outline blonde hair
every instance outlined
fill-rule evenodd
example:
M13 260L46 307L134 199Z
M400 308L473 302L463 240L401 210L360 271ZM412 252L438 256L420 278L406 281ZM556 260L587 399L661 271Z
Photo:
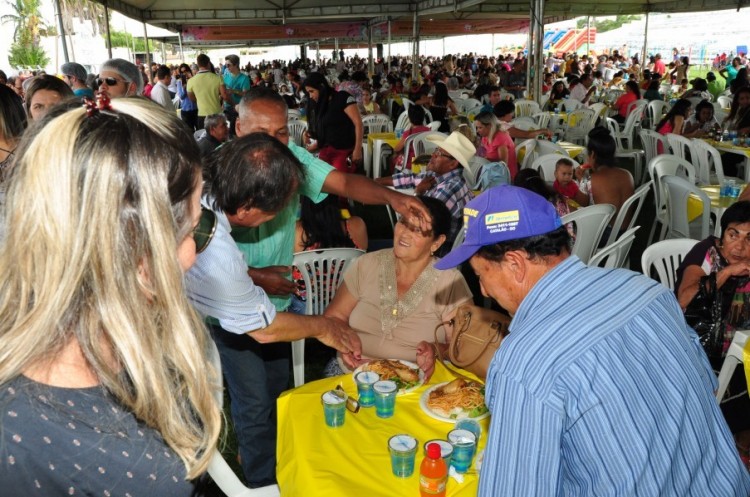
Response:
M488 112L480 112L475 118L475 122L479 122L485 126L488 126L490 129L487 139L491 143L495 135L499 130L499 122L496 116L492 112Z
M201 320L185 296L182 273L176 256L179 243L192 232L191 194L200 184L200 165L197 146L175 115L139 97L113 100L114 111L99 111L89 118L80 104L55 108L27 133L19 146L18 159L10 175L5 217L7 235L0 251L0 271L5 280L0 295L0 385L5 383L32 367L47 366L65 346L76 340L91 371L96 374L102 386L140 420L157 431L183 461L190 479L205 471L221 430L221 415L213 394L220 380L207 361L208 336Z

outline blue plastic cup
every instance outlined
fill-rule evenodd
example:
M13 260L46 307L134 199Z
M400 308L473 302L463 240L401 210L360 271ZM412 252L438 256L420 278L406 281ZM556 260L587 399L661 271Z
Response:
M467 430L452 430L448 435L448 439L453 447L453 451L451 459L451 465L457 473L466 473L471 465L472 460L476 449L476 438L473 433Z
M324 410L324 414L326 425L333 428L342 426L345 422L346 404L346 399L341 397L332 391L326 391L321 397Z
M375 395L373 390L373 386L380 378L378 374L370 371L361 371L355 375L355 379L357 386L359 397L359 403L361 407L370 407L375 405Z
M464 418L457 421L455 425L455 430L467 430L474 434L476 442L480 440L482 429L479 423L475 419L469 418Z
M404 132L404 129L402 128L396 128L395 131L396 138L399 139L401 138Z
M395 476L403 478L409 477L414 473L415 459L417 447L417 440L413 437L407 434L399 434L390 438L388 443L392 467L392 471Z
M434 439L426 442L423 446L425 456L427 453L427 447L430 443L434 443L439 445L441 450L441 456L445 463L448 468L450 465L453 451L453 447L449 442L445 440Z
M381 418L389 418L393 416L395 408L395 404L397 392L397 386L395 382L387 380L383 381L381 380L374 383L373 387L376 412L376 415Z

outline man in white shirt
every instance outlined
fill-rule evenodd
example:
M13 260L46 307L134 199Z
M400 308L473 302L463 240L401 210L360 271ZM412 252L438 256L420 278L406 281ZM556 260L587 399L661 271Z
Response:
M580 78L580 82L571 89L570 98L581 102L587 106L591 96L595 90L595 86L593 84L593 78L591 73L584 73Z
M162 106L169 111L175 112L175 108L169 93L168 86L171 81L171 71L167 66L162 65L158 67L156 74L156 83L152 89L150 98L155 102Z

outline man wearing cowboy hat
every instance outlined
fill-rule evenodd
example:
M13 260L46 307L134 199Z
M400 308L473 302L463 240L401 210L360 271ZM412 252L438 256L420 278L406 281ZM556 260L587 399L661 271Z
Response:
M740 460L730 432L713 394L717 382L695 332L687 326L679 304L671 290L644 276L627 270L589 267L570 254L571 238L552 204L535 193L509 185L489 189L465 207L465 241L435 264L435 269L446 270L467 261L479 278L482 294L493 298L513 316L508 334L490 362L484 396L492 415L477 496L675 496L750 496L750 476Z
M465 205L473 196L467 185L463 176L463 167L468 167L470 161L476 153L476 149L469 139L457 131L452 133L447 137L435 135L426 139L438 146L433 152L427 168L418 174L414 174L409 170L376 180L378 183L400 189L414 188L416 194L435 198L444 202L450 211L452 216L450 241L454 240L462 224L462 212Z

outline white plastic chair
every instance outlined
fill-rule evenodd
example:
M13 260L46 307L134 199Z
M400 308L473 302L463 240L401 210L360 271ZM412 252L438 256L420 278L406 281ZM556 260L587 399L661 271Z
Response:
M511 124L514 128L526 131L537 129L538 125L532 117L521 117L513 120Z
M532 100L514 100L515 108L515 117L530 117L542 111L538 103Z
M594 111L595 115L595 124L601 119L605 118L608 107L605 103L599 102L591 105L589 108Z
M640 227L636 226L623 233L621 237L615 242L597 251L590 259L588 265L594 267L600 266L606 268L621 268L625 267L628 260L628 255L634 241L636 232Z
M263 487L252 489L245 486L227 463L218 449L215 449L207 470L212 479L223 493L228 497L276 497L280 496L280 488L275 484ZM222 382L222 371L219 353L212 339L209 344L208 358L214 367L217 374L218 381ZM223 387L215 391L214 395L220 409L223 405Z
M598 204L579 209L562 217L562 223L565 225L572 222L575 224L576 238L571 253L577 256L587 265L597 247L604 231L609 221L614 214L616 209L612 204Z
M372 114L371 115L367 115L362 118L363 127L365 128L365 134L391 132L393 131L393 123L385 114Z
M290 121L298 120L301 118L301 114L299 110L297 109L288 109L287 114L287 120Z
M695 154L693 146L692 140L683 136L672 133L667 133L666 138L672 151L672 154L682 159L689 160L695 167L695 162L694 158Z
M650 164L651 160L658 155L663 154L669 151L669 145L664 135L648 129L643 129L638 132L645 155L645 163ZM662 150L660 153L657 146L660 142L662 146Z
M293 266L298 268L305 284L306 298L306 315L321 315L329 303L333 298L338 288L343 281L344 274L351 261L365 253L363 250L351 248L330 248L311 251L294 253ZM304 384L304 339L292 341L292 351L293 373L295 387Z
M634 227L645 200L654 182L650 180L646 183L635 190L634 194L629 197L622 205L613 223L609 239L607 241L606 246L614 244L618 238L618 233L624 230L629 231ZM628 225L624 227L624 221L630 213L630 219Z
M296 120L288 121L287 125L289 132L290 137L296 145L300 146L304 146L303 139L303 133L307 130L308 126L307 121Z
M633 149L634 134L637 127L638 129L642 120L644 111L646 104L641 102L629 113L621 130L618 130L614 137L621 143L623 144L622 148Z
M555 179L554 174L557 162L562 158L568 158L573 163L573 167L576 168L580 165L577 161L570 159L566 156L562 156L559 154L548 154L539 156L531 163L530 168L537 170L546 182L551 185Z
M641 258L641 265L643 273L650 278L652 269L656 271L659 282L671 290L675 291L676 275L677 270L685 257L699 241L693 239L684 238L680 239L673 239L661 241L648 246L644 251Z
M478 174L481 169L483 165L490 162L485 158L474 156L469 162L469 166L463 168L463 176L467 186L470 190L474 190L475 188L478 177Z
M407 113L409 106L414 105L414 102L409 99L405 97L402 97L402 105L404 109L405 113L406 111Z
M437 144L428 140L428 138L438 136L447 137L447 134L436 131L426 132L417 134L412 144L415 157L424 154L431 154L434 150L438 148Z
M663 117L669 110L671 106L667 102L660 100L654 100L649 102L647 107L648 123L648 129L656 131L656 125L660 122Z
M407 111L403 111L399 116L397 120L396 125L394 129L406 129L410 122L408 117L408 113Z
M667 190L667 208L669 216L669 222L667 238L694 238L698 240L703 240L709 236L710 226L711 201L707 194L692 183L682 178L675 176L666 176L660 179ZM703 210L699 219L700 231L697 235L691 235L691 227L687 215L688 198L692 194L699 197L702 203Z
M661 182L661 178L669 175L673 176L680 175L687 178L691 183L695 183L696 172L694 167L691 163L672 155L663 154L657 156L649 162L648 166L650 175L654 183L654 195L656 211L656 220L661 226L660 234L657 241L663 240L666 234L669 221L669 217L667 209L667 201L666 190ZM653 223L649 237L649 241L653 240L657 223Z
M433 132L437 132L440 127L442 123L441 121L433 121L427 124L427 125Z
M731 97L723 95L721 95L716 99L716 103L717 103L723 108L729 108L731 107L732 99Z
M615 140L616 148L615 157L631 159L633 163L634 172L633 176L635 185L640 184L643 177L643 165L645 161L645 151L640 149L626 148L623 146L622 139L619 132L618 124L613 118L606 118L606 124L611 134Z
M548 140L537 140L536 146L534 150L538 157L539 156L550 154L560 154L569 157L569 153L558 144Z
M696 173L699 183L704 184L723 184L725 179L721 156L717 149L700 139L695 139L692 144L697 159L692 162L696 167Z
M589 132L594 126L596 119L596 114L593 110L582 107L571 112L568 116L568 120L564 127L564 135L566 141L585 144Z
M548 128L551 117L548 112L539 112L532 115L531 117L535 122L538 129L544 129Z
M571 112L584 106L581 102L577 100L568 98L563 100L560 105L561 112Z
M718 377L718 388L716 394L716 401L721 402L737 365L744 363L744 350L750 333L746 330L736 330L733 339L727 352Z
M516 146L517 163L519 166L519 170L528 167L532 163L536 156L535 154L535 150L537 143L537 139L529 139ZM521 153L523 150L523 154Z

